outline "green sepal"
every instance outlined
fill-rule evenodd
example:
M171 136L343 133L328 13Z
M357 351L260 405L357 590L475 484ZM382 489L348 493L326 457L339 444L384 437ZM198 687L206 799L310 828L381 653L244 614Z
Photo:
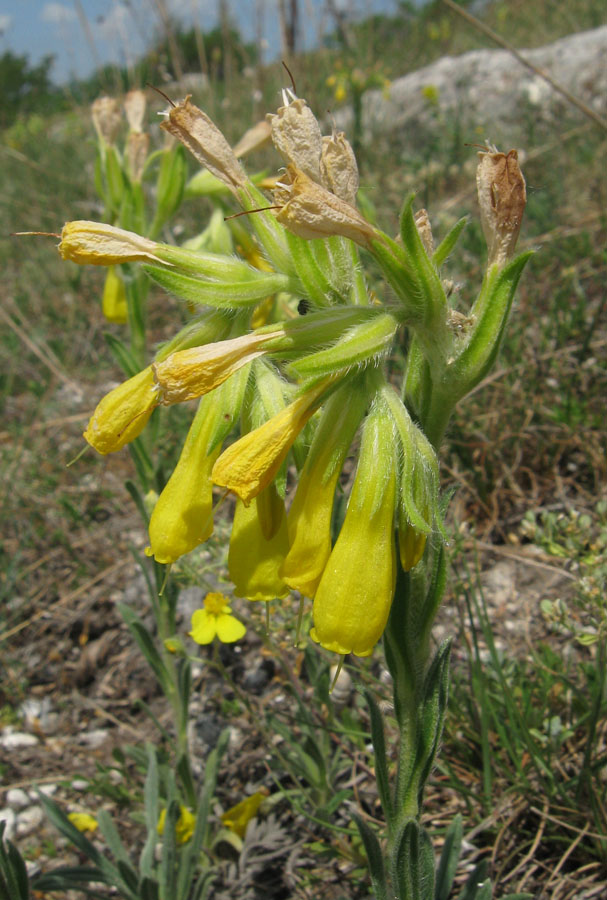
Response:
M414 820L409 820L404 826L400 834L395 841L394 848L391 858L391 877L396 897L400 900L430 900L434 894L435 865L433 848L426 830Z
M461 234L468 222L467 216L460 219L450 230L435 250L432 257L434 265L438 268L445 262L453 250Z
M157 237L163 226L174 214L181 204L183 196L187 174L187 163L185 151L181 144L163 151L156 184L156 212L147 236L153 239Z
M408 255L408 264L415 280L418 295L423 297L425 310L424 321L426 328L432 329L443 326L445 322L447 309L447 301L440 279L436 265L429 257L420 236L413 213L413 203L415 194L411 193L405 201L400 216L400 232L404 247Z
M488 272L480 294L471 311L471 316L475 321L473 329L469 335L464 348L446 371L444 390L449 391L453 404L472 390L490 371L498 355L502 339L508 320L515 292L522 272L533 251L529 251L518 256L499 271L495 265Z
M189 199L204 196L214 198L223 197L228 198L231 194L230 190L224 182L207 169L201 169L190 178L185 187L185 197Z
M109 332L105 332L103 336L114 358L127 377L131 377L137 374L140 370L140 366L131 351L122 340Z
M251 371L251 364L249 363L238 370L228 379L204 399L215 411L216 418L215 425L209 439L207 452L211 453L227 436L234 428L240 416Z
M454 880L461 852L463 832L462 819L461 814L457 814L446 832L443 846L436 873L434 900L448 900Z
M282 274L261 272L250 267L246 280L231 282L211 281L160 267L144 265L143 269L152 279L172 294L190 302L227 309L234 309L251 306L277 292L285 290L289 287L289 279Z
M214 209L207 227L197 235L187 240L181 245L181 249L193 252L207 252L230 257L234 252L233 230L225 220L223 210L219 209Z
M389 313L382 313L370 321L349 328L333 346L301 358L287 366L287 373L298 379L317 378L321 376L333 374L342 369L352 369L369 364L375 364L390 351L398 323Z
M394 811L389 779L385 743L384 726L381 712L375 699L370 691L365 690L365 698L369 707L371 734L375 760L375 773L379 797L389 831L392 830Z
M359 831L366 852L368 865L375 896L375 900L388 900L386 877L381 848L378 840L375 834L372 830L364 821L361 817L355 814L353 817Z
M113 146L106 146L105 151L105 177L107 186L109 201L112 211L116 215L120 209L122 204L123 195L125 188L125 178L123 173L122 166L117 149Z
M255 234L268 259L276 271L282 272L292 276L296 275L286 238L287 232L276 220L274 214L266 208L270 205L268 198L250 182L247 187L238 191L238 196L244 210L251 211L248 219Z

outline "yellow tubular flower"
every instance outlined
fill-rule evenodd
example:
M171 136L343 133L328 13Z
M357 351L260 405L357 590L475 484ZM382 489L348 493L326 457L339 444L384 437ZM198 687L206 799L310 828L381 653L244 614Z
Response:
M68 814L69 821L81 832L94 832L98 827L98 822L93 816L87 813L72 812Z
M224 825L231 830L236 833L239 837L244 838L248 823L256 816L260 806L268 794L258 791L237 804L221 815L221 820Z
M203 645L210 644L216 636L223 643L232 643L243 637L246 632L246 627L231 614L231 608L227 603L227 597L220 593L212 592L207 594L204 600L204 609L197 610L193 613L191 621L192 629L189 634L196 643Z
M318 407L322 395L328 388L333 379L327 378L301 395L260 427L246 434L225 450L213 467L212 476L214 483L233 491L246 505L272 482L293 443L304 426Z
M135 233L106 224L85 220L66 222L61 233L61 241L58 247L59 252L63 258L79 264L89 264L105 266L129 262L153 262L167 265L155 254L158 244Z
M213 531L211 469L220 452L220 445L209 454L208 449L221 410L215 396L211 395L202 400L189 431L178 462L155 506L149 523L150 547L146 552L162 564L171 564L209 538Z
M176 824L175 828L177 843L182 844L187 843L193 835L195 830L196 818L192 812L182 805L180 808L180 816ZM160 813L157 825L157 833L161 837L164 833L167 812L165 807Z
M102 303L102 308L103 314L108 321L118 324L125 324L127 321L127 303L125 287L122 279L116 271L116 267L112 266L108 268L103 292Z
M350 381L347 386L339 390L328 400L299 480L296 494L288 516L289 537L291 546L282 569L282 575L287 585L310 597L314 596L331 551L331 522L335 490L344 461L355 432L364 413L367 399L366 393Z
M174 352L163 360L152 365L160 402L164 405L182 402L199 397L211 391L223 383L235 372L254 359L264 354L264 344L284 333L280 327L274 331L258 334L254 333L227 340Z
M135 438L142 432L158 402L158 397L156 393L152 368L148 367L112 390L102 399L95 410L83 435L86 441L102 455L117 451Z
M238 499L233 522L228 559L229 576L235 587L234 592L237 597L245 597L251 600L269 601L275 598L282 599L288 595L289 589L279 574L289 547L287 523L283 500L278 495L275 487L272 483L246 506Z
M388 618L394 590L396 563L393 529L396 489L396 480L393 449L394 437L390 420L375 409L368 418L364 428L358 468L344 523L321 579L314 601L314 626L310 635L326 649L342 654L353 653L360 656L369 656L383 632Z

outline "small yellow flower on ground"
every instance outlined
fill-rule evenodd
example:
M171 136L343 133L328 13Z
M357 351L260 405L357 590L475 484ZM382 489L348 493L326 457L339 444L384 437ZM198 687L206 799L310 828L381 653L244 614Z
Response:
M264 792L258 791L225 812L221 817L222 823L240 837L244 838L248 823L256 816L260 806L266 796Z
M85 813L72 812L68 814L69 821L81 832L94 832L98 827L98 822L92 815Z
M180 808L180 816L176 824L176 838L178 843L182 844L186 843L192 838L196 823L196 816L183 805ZM164 832L167 811L166 808L161 811L157 826L157 831L160 837Z
M212 592L207 594L204 600L204 609L196 610L192 616L191 622L192 630L188 633L196 643L203 645L211 643L216 636L222 643L232 643L242 638L246 632L246 627L231 614L231 608L228 604L228 597L218 592Z

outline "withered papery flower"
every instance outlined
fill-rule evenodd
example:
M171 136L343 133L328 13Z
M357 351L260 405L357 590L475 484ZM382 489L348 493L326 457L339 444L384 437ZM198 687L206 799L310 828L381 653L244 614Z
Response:
M150 138L148 133L133 131L128 135L125 147L125 154L127 161L129 173L133 181L137 182L141 181L148 153Z
M479 161L477 172L477 187L482 227L488 248L488 265L497 264L501 269L513 254L520 229L526 202L526 192L525 181L519 165L517 151L513 149L506 154L494 150L478 153Z
M323 137L320 161L320 167L321 181L324 186L341 199L354 206L359 185L359 177L357 164L353 149L343 132L335 132L330 136Z
M208 169L234 192L248 184L246 175L225 137L208 116L191 102L189 95L184 101L168 110L168 120L162 123L161 128L181 141L190 151L200 164Z
M314 181L290 164L285 175L277 185L274 194L274 203L282 207L277 215L277 220L295 234L305 239L325 238L334 235L341 235L364 247L368 247L379 236L374 228L354 207Z
M143 131L146 107L146 98L145 93L141 90L136 89L128 92L124 99L124 107L130 131L132 132L139 133Z
M102 96L93 102L91 109L92 120L98 137L105 143L112 146L115 142L121 127L122 118L120 106L116 99L106 96Z
M320 182L320 158L322 146L322 136L318 121L304 100L298 98L279 108L276 114L268 114L267 118L271 125L273 143L287 164L291 164L316 182Z
M434 243L432 231L428 213L426 209L422 208L415 213L414 218L417 229L428 256L432 256L434 249Z

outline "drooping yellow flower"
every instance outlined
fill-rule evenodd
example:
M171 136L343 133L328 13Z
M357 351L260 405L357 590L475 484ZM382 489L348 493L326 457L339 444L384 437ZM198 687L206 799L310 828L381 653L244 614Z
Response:
M233 491L244 503L248 503L272 482L295 439L317 408L322 396L331 384L332 379L327 378L299 396L290 404L258 428L246 434L224 451L213 467L212 476L214 483Z
M237 804L221 815L221 820L224 825L231 830L236 833L239 837L244 838L248 823L256 816L260 806L266 797L264 792L258 791Z
M102 310L105 317L108 321L118 324L125 324L127 321L127 303L125 287L122 279L116 270L115 265L108 268L106 276L102 300Z
M236 596L254 600L270 601L275 598L282 599L288 595L289 589L279 574L289 547L288 532L284 503L277 493L275 486L271 484L246 506L241 500L237 500L232 528L228 559L228 567L230 578L234 584Z
M106 266L129 262L163 262L156 254L158 244L137 234L108 224L84 220L76 220L65 224L61 233L61 240L58 249L63 259L67 259L79 264L89 264Z
M207 593L204 602L204 609L197 610L193 613L191 621L192 630L188 633L196 643L203 645L211 643L216 636L222 643L232 643L243 637L246 632L246 627L231 614L231 608L227 602L228 598L217 592Z
M150 547L146 553L153 555L158 563L171 564L209 538L213 531L211 469L220 452L220 445L209 453L209 444L216 426L217 416L221 414L221 405L212 394L202 400L189 431L176 467L158 499L151 516L149 525Z
M287 585L310 597L314 596L331 551L331 522L336 485L347 453L355 432L364 413L368 395L354 381L334 393L325 406L303 469L299 478L297 490L288 517L289 538L291 545L283 566L282 575Z
M159 396L159 402L167 405L197 398L219 386L235 372L265 352L264 345L283 334L283 329L278 328L261 334L253 333L230 339L174 352L161 361L151 364Z
M158 398L151 366L148 367L110 391L100 402L94 412L83 435L86 441L102 455L117 451L135 438L142 432L158 402Z
M182 805L180 807L180 815L175 828L177 843L182 844L187 843L192 837L195 829L196 821L196 816L188 809ZM165 827L167 811L165 807L160 813L157 825L157 832L159 836L163 836Z
M71 812L67 817L72 824L81 832L94 832L98 827L98 822L93 816L87 813Z
M342 654L353 653L360 656L370 655L387 622L394 591L396 555L393 530L396 492L396 480L394 460L394 437L389 418L377 409L369 415L364 428L358 468L344 523L323 574L314 601L314 626L310 635L326 649Z

